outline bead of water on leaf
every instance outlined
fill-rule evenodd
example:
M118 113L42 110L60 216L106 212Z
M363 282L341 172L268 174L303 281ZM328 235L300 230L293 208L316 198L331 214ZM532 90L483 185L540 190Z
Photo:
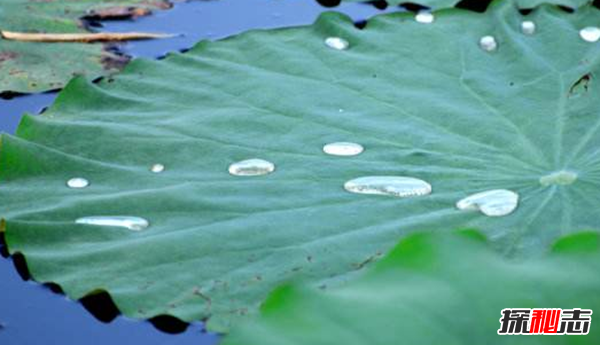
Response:
M498 45L496 39L492 36L483 36L480 40L479 44L481 48L485 51L490 52L496 50Z
M596 27L593 27L589 26L591 27L587 27L580 30L580 36L584 41L591 42L597 42L600 38L600 28Z
M91 216L77 219L74 223L78 224L109 227L119 227L134 231L140 231L149 227L149 223L146 219L138 217L128 216Z
M75 177L77 178L72 178L67 181L67 186L70 188L76 189L80 189L88 187L90 183L89 182L87 179L79 177Z
M346 182L344 187L348 192L360 194L385 195L403 198L427 195L432 192L432 188L430 184L422 180L416 178L400 176L367 176L365 177L357 178Z
M415 20L420 23L427 24L433 23L435 19L434 15L430 12L421 10L415 16Z
M517 207L519 198L518 194L512 191L501 189L496 190L491 190L473 194L462 199L456 203L456 207L460 210L478 210L487 216L494 217L505 216L513 212Z
M165 166L162 164L155 164L151 166L150 170L154 173L161 173L165 170Z
M329 37L325 39L325 44L329 47L336 50L344 50L348 49L349 45L348 41L342 38L338 37Z
M268 161L261 159L249 159L245 160L231 164L228 170L231 175L238 176L253 176L266 175L272 173L275 169L275 165Z
M536 29L536 25L534 22L530 21L523 21L521 24L521 29L522 33L528 35L532 35L535 33Z
M335 142L324 145L323 150L326 154L337 156L355 156L360 154L364 151L364 147L360 144L348 142Z

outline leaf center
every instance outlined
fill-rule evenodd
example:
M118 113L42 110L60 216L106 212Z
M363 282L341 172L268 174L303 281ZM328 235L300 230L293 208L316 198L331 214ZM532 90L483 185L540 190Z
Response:
M574 183L577 179L577 174L571 171L561 170L541 177L539 180L540 184L544 186L557 185L569 185Z

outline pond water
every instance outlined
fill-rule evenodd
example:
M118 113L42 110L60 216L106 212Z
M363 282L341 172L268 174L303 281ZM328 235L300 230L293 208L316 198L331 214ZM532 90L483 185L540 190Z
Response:
M213 334L205 333L201 324L193 324L182 334L172 335L156 330L150 323L131 320L121 316L109 323L102 323L84 309L82 305L69 300L63 295L54 293L48 288L30 281L24 282L15 269L11 258L0 257L0 344L7 345L52 344L141 344L147 345L162 344L191 344L200 345L217 344L219 337ZM167 53L191 47L198 41L205 39L219 39L252 29L262 29L311 24L324 11L330 10L311 0L217 0L177 3L172 10L157 12L152 16L132 21L117 21L103 22L101 31L145 31L181 34L171 39L134 42L123 45L119 48L127 54L137 57L154 58L163 56ZM0 99L0 132L14 133L22 113L36 114L51 104L56 96L55 92L35 95L18 97L8 100ZM358 22L378 13L396 11L400 8L377 9L374 5L353 3L339 6L334 9L345 13Z

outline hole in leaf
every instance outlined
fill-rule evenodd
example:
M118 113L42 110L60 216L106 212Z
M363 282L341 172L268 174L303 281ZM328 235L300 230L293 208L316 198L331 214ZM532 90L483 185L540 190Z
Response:
M79 299L84 308L94 316L98 320L105 323L109 323L113 321L120 313L117 307L109 294L105 291L94 293Z
M166 333L173 334L177 334L185 332L189 325L190 324L176 318L172 316L166 315L161 315L154 317L149 320L153 325L157 329Z
M569 91L569 97L576 97L580 96L584 94L588 91L592 77L591 73L588 73L584 75L572 85Z

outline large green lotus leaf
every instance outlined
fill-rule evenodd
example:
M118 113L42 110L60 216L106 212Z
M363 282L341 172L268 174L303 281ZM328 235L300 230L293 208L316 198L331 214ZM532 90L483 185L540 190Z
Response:
M0 93L8 91L26 93L61 88L75 75L86 75L92 78L117 71L123 64L123 58L107 51L102 44L68 43L42 43L9 41L0 38ZM129 13L141 13L140 9L165 8L169 6L168 0L65 0L45 1L23 0L2 0L0 7L0 30L27 32L76 33L87 32L78 18L87 15L98 15L104 17L127 15Z
M501 336L496 333L500 327L501 310L508 308L579 308L597 310L600 306L600 251L598 247L585 254L574 248L577 242L599 241L597 234L565 239L560 252L540 260L516 263L497 256L483 241L462 235L444 236L420 233L406 238L381 262L377 263L363 276L340 288L317 291L295 286L285 286L272 293L263 307L261 317L235 330L223 345L318 344L438 344L453 345L476 344L498 345L503 344L587 344L591 345L600 343L600 331L592 320L589 334L582 336L545 336L541 335ZM563 253L568 247L571 254Z
M599 69L600 44L581 40L578 29L599 22L600 10L587 6L572 14L547 5L527 17L537 23L537 34L529 36L520 33L521 15L513 6L498 4L483 14L454 9L439 12L434 24L418 24L408 12L377 16L361 31L341 14L327 13L314 26L271 31L255 31L218 42L203 42L186 54L174 54L161 61L135 60L123 73L94 85L78 78L60 94L55 104L41 116L25 116L16 136L3 136L0 157L0 212L5 221L6 240L11 251L24 253L34 279L59 283L70 297L78 299L93 291L108 290L123 313L139 319L167 313L187 321L211 317L208 329L224 331L235 317L253 312L273 287L292 279L308 279L318 286L328 279L339 283L397 243L406 234L417 231L468 227L481 228L497 251L512 257L539 257L560 234L599 229L600 176L599 89L594 78ZM342 186L347 180L370 175L412 176L432 183L432 195L408 198L347 193ZM477 192L500 188L513 190L522 196L515 212L504 217L488 217L476 211L460 211L453 206L460 199ZM141 216L152 224L144 231L75 224L76 218L102 215ZM277 165L271 175L243 177L228 174L230 163L251 158L267 159ZM355 157L334 157L322 153L324 143L349 140L364 145L365 152ZM323 43L329 36L340 36L351 42L348 50L333 50ZM480 37L495 34L499 50L487 53L479 47ZM65 182L72 177L86 177L92 184L86 189L68 189ZM157 162L166 166L164 173L151 173L148 168Z
M543 4L551 4L565 6L572 8L577 8L593 2L592 0L502 0L500 1L512 2L522 9L532 9ZM410 1L402 0L386 0L387 3L391 5L399 5L409 3L417 4L435 9L444 9L453 7L463 0L414 0ZM365 0L342 0L349 2L361 2ZM480 0L482 3L488 0ZM470 2L474 4L474 1Z

